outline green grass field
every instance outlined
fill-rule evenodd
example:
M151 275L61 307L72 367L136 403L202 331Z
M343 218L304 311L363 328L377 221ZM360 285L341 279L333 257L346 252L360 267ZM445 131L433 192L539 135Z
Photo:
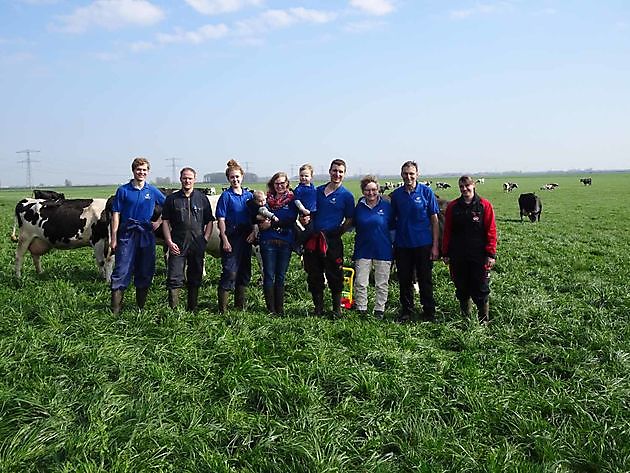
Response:
M9 241L15 203L26 194L18 191L0 190L0 472L578 472L630 472L630 224L630 174L595 174L592 187L583 187L574 175L487 179L477 190L495 206L499 236L499 257L492 277L491 324L487 328L461 318L445 265L437 263L434 270L438 323L394 324L399 290L392 280L386 320L361 319L351 310L339 321L306 316L312 305L306 289L305 275L295 257L288 275L287 318L272 318L265 314L261 288L254 284L250 290L248 311L216 315L216 286L220 270L218 261L210 259L199 313L169 312L166 303L164 266L161 260L145 312L133 310L133 290L128 291L126 309L117 317L108 312L109 288L97 276L90 249L50 253L42 258L44 274L36 275L29 257L25 262L21 281L16 281L13 270L15 244ZM520 192L535 191L543 198L541 223L520 222L517 201ZM113 191L112 187L60 189L70 197L105 197ZM502 193L503 180L516 180L520 188L510 194ZM546 182L559 182L560 188L551 192L537 190ZM351 256L352 235L345 235L347 259ZM439 192L442 197L455 198L457 190ZM347 184L357 194L357 181Z

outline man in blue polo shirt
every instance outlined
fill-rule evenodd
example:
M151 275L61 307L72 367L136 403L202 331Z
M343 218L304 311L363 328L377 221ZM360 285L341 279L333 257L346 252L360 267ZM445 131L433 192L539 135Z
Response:
M145 304L148 292L155 270L155 236L153 232L162 223L160 218L155 223L151 221L156 204L162 206L165 200L164 195L156 188L146 182L150 166L148 160L144 158L135 158L132 163L133 179L118 188L114 197L112 205L112 213L110 246L115 255L115 264L111 280L111 311L116 314L121 310L124 291L130 283L133 275L136 288L136 302L139 309L143 309Z
M341 312L341 298L343 287L343 245L341 236L351 226L354 212L354 196L342 184L346 170L346 163L340 159L336 159L331 162L329 169L330 181L326 184L317 187L317 211L309 216L301 215L300 220L305 227L313 218L313 234L304 246L304 267L307 273L308 290L312 295L316 315L321 315L323 311L323 292L325 287L324 274L331 292L333 316L339 316Z
M439 258L439 229L438 220L439 206L434 193L429 187L417 182L418 174L418 164L412 161L406 161L401 168L401 176L405 185L398 188L391 193L391 200L396 232L394 244L396 265L399 279L401 312L398 321L403 322L409 321L413 314L414 307L413 276L415 272L420 288L420 299L423 309L423 318L432 322L435 318L435 302L433 294L432 269L433 262Z

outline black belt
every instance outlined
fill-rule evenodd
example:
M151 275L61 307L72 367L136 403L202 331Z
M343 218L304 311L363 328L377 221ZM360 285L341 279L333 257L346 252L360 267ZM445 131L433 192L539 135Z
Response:
M266 243L271 244L277 246L281 246L288 245L288 242L284 241L286 240L276 239L268 239L263 241Z

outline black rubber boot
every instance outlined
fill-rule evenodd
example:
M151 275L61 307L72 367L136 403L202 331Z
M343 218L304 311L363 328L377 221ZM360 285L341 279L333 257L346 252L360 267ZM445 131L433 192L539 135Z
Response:
M168 301L169 307L174 310L177 306L179 301L179 293L180 289L178 288L171 288L173 289L168 289Z
M423 311L422 318L423 321L434 322L436 319L435 312L435 308L431 307L423 307Z
M226 312L227 308L229 293L223 288L219 286L217 291L218 297L218 309L217 309L219 314L223 314Z
M274 288L272 287L265 287L263 288L264 292L264 296L266 307L267 312L271 314L275 313L275 309Z
M275 311L276 315L284 315L284 304L285 288L281 286L275 286L274 289Z
M189 285L187 295L187 311L193 312L197 309L198 301L199 288L198 286L190 287Z
M476 307L478 307L478 319L480 323L486 325L490 322L489 315L489 301L486 301Z
M314 305L314 315L322 315L324 310L323 307L323 293L312 293L312 297Z
M340 318L341 316L341 299L342 293L340 292L333 292L332 294L331 292L332 306L332 317L335 318Z
M120 289L116 290L111 290L111 310L113 314L119 314L122 308L123 297L124 295L124 291Z
M234 307L239 310L244 310L246 305L246 286L236 286L235 290L234 303Z
M472 310L472 302L470 298L466 300L461 300L459 301L461 314L464 318L469 318L471 314Z
M136 288L136 303L139 310L143 310L145 306L148 294L149 289L150 288L147 287L143 288Z

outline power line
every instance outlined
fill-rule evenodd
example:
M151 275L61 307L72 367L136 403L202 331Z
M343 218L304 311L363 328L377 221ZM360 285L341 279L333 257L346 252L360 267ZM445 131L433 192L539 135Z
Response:
M177 175L176 170L177 172L177 167L176 162L181 160L176 158L172 157L174 158L166 158L166 161L171 161L171 173L172 171L171 183L173 183L177 182Z
M32 182L31 175L32 177L31 168L31 163L36 162L40 162L31 159L30 154L35 153L41 152L38 150L25 149L27 150L17 151L18 154L22 153L26 154L26 159L18 162L19 163L27 163L27 187L32 189Z

